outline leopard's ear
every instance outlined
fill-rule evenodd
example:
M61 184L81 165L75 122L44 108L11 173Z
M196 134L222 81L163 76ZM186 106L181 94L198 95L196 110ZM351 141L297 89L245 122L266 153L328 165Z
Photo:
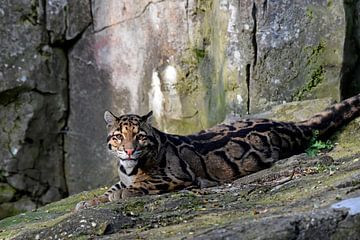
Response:
M114 125L116 121L117 117L109 111L105 111L104 115L104 119L107 125L107 127L110 127Z
M143 116L141 116L141 120L144 122L151 124L151 120L153 112L154 111L150 111L150 112Z

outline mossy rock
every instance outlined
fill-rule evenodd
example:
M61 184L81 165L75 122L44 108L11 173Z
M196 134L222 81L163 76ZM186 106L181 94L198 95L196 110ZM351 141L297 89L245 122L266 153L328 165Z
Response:
M342 236L350 236L353 240L360 236L360 214L350 215L346 209L333 209L331 206L341 200L360 196L360 149L355 147L360 145L360 119L357 119L334 135L335 148L331 151L312 158L303 153L280 161L270 168L237 180L230 184L200 190L196 189L160 195L132 198L77 212L72 211L78 201L91 198L102 193L106 189L100 189L72 196L66 199L50 204L35 211L25 213L0 221L0 239L53 239L57 238L84 239L94 238L101 239L184 239L188 238L204 239L237 238L241 233L242 239L287 239L291 238L308 239L338 239ZM278 107L279 112L290 112L296 115L289 106L294 106L301 111L307 105L316 103L312 101Z
M16 190L9 185L10 184L2 183L0 181L0 204L6 202L8 202L14 198L16 191Z

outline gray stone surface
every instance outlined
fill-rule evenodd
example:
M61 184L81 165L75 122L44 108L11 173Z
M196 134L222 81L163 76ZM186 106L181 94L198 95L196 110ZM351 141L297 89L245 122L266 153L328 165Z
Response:
M71 40L77 37L92 23L91 14L90 1L86 0L47 0L46 3L46 28L49 34L51 43L62 43L67 40Z
M251 96L250 103L252 112L263 108L258 105L265 105L273 101L278 102L283 100L290 101L296 99L301 99L330 96L339 101L340 96L340 83L343 60L346 31L346 17L344 9L344 3L337 1L330 2L326 1L310 1L306 3L299 1L292 4L285 1L281 1L277 4L271 2L263 12L260 5L257 6L258 10L257 14L258 24L256 35L257 51L257 59L250 86Z
M66 173L70 194L112 182L116 175L114 164L102 143L105 139L105 128L102 118L104 110L110 110L117 114L132 113L143 114L150 110L154 110L154 124L167 132L188 133L211 126L223 120L230 113L242 116L247 113L254 113L268 109L274 104L296 100L326 97L339 100L342 89L340 85L343 68L351 68L354 64L344 60L344 41L351 36L346 33L348 14L345 10L347 3L332 1L274 1L252 0L239 2L230 0L196 1L139 1L91 0L91 7L93 24L71 50L69 55L70 99L69 133L66 138ZM77 173L84 177L78 179Z
M17 200L18 201L7 202L1 203L0 206L0 219L1 219L15 215L21 213L21 212L30 211L34 210L37 206L29 197L23 196L22 198Z
M48 31L51 43L57 42L59 41L63 41L63 36L65 33L67 24L66 21L66 14L67 0L49 0L45 1L46 5L45 9L46 9L45 15L46 17L46 30Z
M0 85L0 127L1 149L0 168L6 178L2 180L7 182L14 188L30 196L34 201L42 203L41 196L52 188L56 189L57 193L50 198L50 202L61 198L66 191L62 168L63 155L61 149L62 137L59 133L64 124L63 120L65 109L66 96L64 91L66 86L65 77L66 60L62 50L53 49L46 45L47 41L46 32L43 31L43 16L44 7L40 1L18 1L12 2L6 1L2 7L3 26L0 31L0 37L2 41L0 63L1 80Z
M66 169L66 176L69 192L74 193L113 182L117 175L116 164L107 153L105 144L106 140L106 131L102 113L107 109L119 114L126 112L145 113L148 109L148 92L153 71L169 58L178 55L186 44L186 35L178 33L186 33L185 1L167 1L149 2L139 1L138 5L131 1L107 1L105 5L103 1L92 1L94 24L94 30L89 29L69 53L70 101L69 132L66 136L66 146L67 160L65 165Z
M225 8L229 15L228 28L229 40L227 47L228 58L231 66L238 70L239 80L248 91L239 95L241 108L240 113L246 112L255 113L266 109L275 103L300 99L331 96L335 99L341 98L339 89L343 60L343 50L346 33L346 16L344 10L344 3L339 2L317 1L244 1L240 4L235 1L228 1L229 5Z
M66 37L65 35L66 40L71 40L80 36L81 33L92 23L91 10L90 1L86 0L68 0L68 2L66 22L67 29L66 27Z
M359 0L341 1L309 0L304 1L228 0L179 0L132 1L102 0L17 0L3 2L0 7L0 41L0 182L8 184L37 203L43 204L73 193L112 183L116 177L115 163L106 152L105 142L106 132L102 117L104 110L110 110L117 114L132 112L141 114L154 110L154 124L166 132L189 133L211 126L224 120L229 114L243 116L248 113L253 114L279 103L312 98L327 97L338 100L341 96L349 96L359 91L360 87L358 51L359 47Z
M346 97L353 95L360 92L360 60L359 56L360 42L360 29L359 25L360 19L360 1L354 0L352 1L345 1L344 8L345 12L347 21L346 38L344 46L344 62L342 71L343 75L342 80L342 86L348 86L342 88L342 95Z
M32 75L40 66L42 61L39 53L36 48L42 41L43 34L41 25L38 24L41 20L41 16L39 16L37 11L41 11L41 6L35 2L28 0L30 1L17 1L13 2L5 1L1 6L1 21L3 26L0 30L1 47L0 56L0 90L2 94L7 93L8 95L12 95L11 89L25 89L34 88L36 81ZM2 102L7 100L1 97Z
M0 55L0 183L10 185L16 192L13 197L2 205L2 209L9 209L8 213L27 210L31 208L60 199L68 194L64 174L63 128L66 124L67 100L67 45L61 46L64 42L66 30L66 17L76 25L76 18L70 14L66 14L67 1L44 1L19 0L3 2L0 7L0 20L2 24L0 31L1 46ZM89 23L89 18L84 13L84 17L77 26L68 32L69 39L75 36L86 27ZM88 1L82 1L80 5L84 8L82 14L86 11L85 7L90 5ZM60 45L52 45L53 42ZM28 201L22 201L25 197Z

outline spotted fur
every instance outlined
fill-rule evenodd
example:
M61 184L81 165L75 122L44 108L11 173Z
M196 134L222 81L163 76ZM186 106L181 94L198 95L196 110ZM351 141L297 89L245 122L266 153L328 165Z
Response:
M128 114L117 117L107 111L104 116L107 125L108 133L107 141L109 150L114 153L119 162L119 170L120 181L111 187L104 195L87 202L82 202L77 205L77 209L85 208L104 202L117 200L123 198L148 194L159 194L186 188L190 186L207 187L227 182L269 167L275 162L303 151L307 148L314 131L318 131L321 137L331 133L335 129L356 117L360 114L360 94L329 108L305 121L296 123L292 122L280 122L264 119L245 120L237 121L231 124L222 124L195 134L184 136L164 133L151 126L150 119L152 112L144 116Z

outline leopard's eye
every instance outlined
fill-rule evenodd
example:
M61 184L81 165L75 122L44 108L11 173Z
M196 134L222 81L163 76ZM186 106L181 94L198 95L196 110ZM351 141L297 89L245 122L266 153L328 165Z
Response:
M142 141L147 139L147 136L143 134L138 134L136 137L137 140L142 140Z
M123 140L123 138L122 134L117 134L112 136L117 140L121 140L119 141Z

